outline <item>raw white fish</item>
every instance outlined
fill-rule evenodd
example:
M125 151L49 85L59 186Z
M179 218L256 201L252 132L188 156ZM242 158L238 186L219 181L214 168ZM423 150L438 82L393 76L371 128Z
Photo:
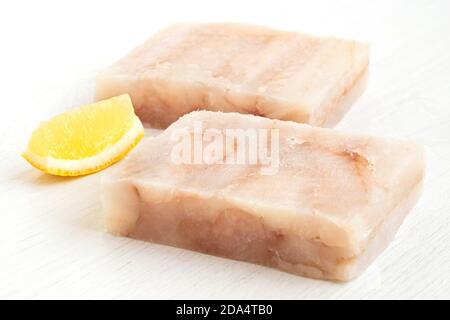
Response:
M235 113L196 111L182 117L159 135L144 142L123 161L111 169L102 181L103 199L107 228L111 233L269 266L300 275L316 278L338 280L349 280L360 274L391 241L404 218L418 199L425 171L423 147L416 143L340 132L297 123ZM203 163L173 163L173 151L178 142L173 139L174 134L182 130L193 133L197 124L202 123L202 130L213 129L227 137L231 129L278 130L278 170L273 174L262 174L262 162L251 164ZM204 149L210 140L201 135ZM231 155L225 153L224 160Z
M328 37L315 37L299 33L273 30L268 28L242 24L225 23L221 24L179 24L171 26L157 34L99 75L97 79L96 96L99 100L126 93L131 96L137 115L147 124L154 127L165 128L184 114L200 109L216 111L247 113L277 119L308 123L317 126L334 126L347 111L352 103L363 92L369 63L369 50L366 45L355 41Z

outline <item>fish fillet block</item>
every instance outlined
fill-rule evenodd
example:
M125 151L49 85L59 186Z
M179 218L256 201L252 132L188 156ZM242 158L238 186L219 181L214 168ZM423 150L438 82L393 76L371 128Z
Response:
M358 275L390 242L405 217L419 197L425 169L423 148L415 143L340 132L293 122L276 120L250 115L204 111L196 111L182 117L159 135L144 142L123 161L109 170L102 180L102 195L107 227L111 233L269 266L300 275L321 279L348 280ZM276 174L262 174L263 163L249 164L216 163L206 164L174 163L172 151L179 142L174 139L174 133L184 130L193 136L200 122L204 131L213 128L227 139L232 129L279 129L279 166ZM210 140L201 135L204 151ZM235 155L225 152L224 160Z
M195 110L204 109L213 111L236 112L329 127L337 123L347 111L352 103L363 91L369 62L369 50L366 45L355 41L332 38L321 38L293 32L278 31L267 28L249 25L227 23L223 24L179 24L171 26L157 34L99 75L97 79L96 98L100 100L127 93L131 96L137 114L144 123L159 128L165 128L181 116Z

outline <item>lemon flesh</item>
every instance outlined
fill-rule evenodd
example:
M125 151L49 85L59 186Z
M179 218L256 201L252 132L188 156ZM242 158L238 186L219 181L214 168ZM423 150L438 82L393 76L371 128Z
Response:
M122 95L106 100L100 101L96 103L79 107L56 116L42 123L33 133L23 156L30 164L43 171L50 174L64 176L78 176L92 173L105 168L124 157L140 140L144 134L142 123L135 114L131 100L128 95Z

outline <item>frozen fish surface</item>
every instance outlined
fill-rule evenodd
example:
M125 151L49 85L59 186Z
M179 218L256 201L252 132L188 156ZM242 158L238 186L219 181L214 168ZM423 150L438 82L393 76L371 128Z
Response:
M107 228L113 234L179 247L219 256L256 263L307 277L336 280L349 280L361 273L390 242L407 214L418 200L425 171L423 148L415 143L339 132L297 123L235 113L196 111L182 117L158 136L145 141L123 161L111 169L102 181L102 192ZM220 163L174 163L173 152L181 141L176 139L179 132L187 132L193 137L200 123L202 129L200 137L205 151L212 142L205 132L210 129L228 139L231 129L254 130L277 130L278 135L271 135L271 151L278 149L278 169L271 174L263 173L264 162L249 164L228 163L227 159L236 154L224 152ZM277 138L278 148L273 146Z
M335 125L348 110L353 102L364 91L369 61L369 50L367 45L354 41L328 37L316 37L300 33L275 30L263 27L241 24L223 23L219 24L177 24L164 29L116 63L99 74L96 86L96 98L100 100L127 93L131 96L137 114L145 124L158 128L165 128L184 114L200 109L251 114L277 119L306 123L317 126L328 127Z

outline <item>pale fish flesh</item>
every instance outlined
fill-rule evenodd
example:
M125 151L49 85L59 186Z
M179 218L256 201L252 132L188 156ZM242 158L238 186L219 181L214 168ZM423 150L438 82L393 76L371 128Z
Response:
M131 96L137 114L146 125L158 128L165 128L181 116L192 111L202 109L214 111L235 112L258 115L270 118L306 123L317 126L330 127L336 124L348 110L353 102L364 91L369 61L369 47L360 42L329 37L316 37L300 33L275 30L263 27L242 24L224 23L220 24L177 24L164 29L116 63L99 74L96 85L96 98L100 100L127 93Z
M111 233L277 268L291 273L320 279L349 280L361 273L390 242L407 214L418 200L425 171L423 147L413 142L346 133L287 121L274 120L251 115L203 111L196 111L182 117L158 136L145 141L123 161L114 167L102 178L102 192L107 228ZM202 131L198 136L205 151L213 141L205 136L208 129L214 130L217 137L229 138L233 129L270 131L265 143L270 148L272 160L277 166L276 170L264 172L272 163L260 161L244 164L226 160L237 155L224 147L224 153L218 157L223 162L174 162L173 152L180 142L173 137L183 131L193 138L200 123ZM231 145L237 148L233 136Z

